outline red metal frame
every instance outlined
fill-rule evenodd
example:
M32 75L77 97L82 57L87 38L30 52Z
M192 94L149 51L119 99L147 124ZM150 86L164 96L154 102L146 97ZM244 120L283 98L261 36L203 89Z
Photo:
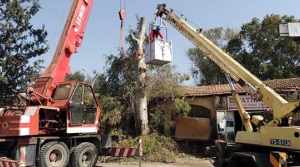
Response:
M38 93L43 95L47 97L51 97L56 86L59 82L63 82L67 73L70 74L70 68L69 64L72 54L77 53L77 48L81 46L81 44L91 10L93 4L93 0L76 0L73 4L63 31L60 39L55 53L51 63L42 75L36 79L33 89Z

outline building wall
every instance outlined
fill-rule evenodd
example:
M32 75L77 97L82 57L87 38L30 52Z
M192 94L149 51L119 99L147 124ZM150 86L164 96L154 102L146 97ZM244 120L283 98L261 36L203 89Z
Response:
M190 114L187 116L192 117L194 117L209 118L212 129L211 132L211 139L217 139L217 133L216 114L216 110L226 110L227 106L227 99L226 101L227 96L223 95L224 96L209 96L193 97L189 97L185 98L185 101L190 104L192 108ZM169 101L158 107L164 112L164 113L166 120L163 124L163 129L164 135L169 136L173 136L175 130L176 124L175 120L172 116L172 111L169 110L171 104L172 105L173 103Z
M194 117L199 117L210 118L210 123L212 128L211 139L217 139L217 134L216 115L216 111L219 110L227 110L227 97L232 95L230 94L227 94L223 95L206 96L194 97L186 97L185 100L187 102L191 105L192 109L190 115L187 116ZM170 105L172 104L170 103L166 103L165 105L164 103L166 120L167 119L164 124L164 134L168 136L172 136L173 132L169 132L175 129L176 123L174 119L171 115L171 112L167 110L169 104ZM290 102L299 101L299 99L295 99L295 93L293 92L287 92L281 93L282 92L278 93ZM296 115L295 113L295 117L298 116L300 121L300 114ZM236 119L240 119L238 115L238 113L235 114L237 115ZM240 123L242 122L240 121L236 121Z
M213 138L213 139L217 137L216 128L216 112L215 112L220 100L219 96L206 96L202 97L198 97L190 98L186 98L185 101L190 104L192 108L200 108L199 106L203 107L209 111L209 115L203 114L201 115L204 117L210 118L210 123L212 128L211 133L211 138ZM202 109L194 111L192 112L199 112L200 114L193 114L196 115L200 115L202 113L200 112L205 112L205 110L200 110ZM197 106L199 107L196 107Z

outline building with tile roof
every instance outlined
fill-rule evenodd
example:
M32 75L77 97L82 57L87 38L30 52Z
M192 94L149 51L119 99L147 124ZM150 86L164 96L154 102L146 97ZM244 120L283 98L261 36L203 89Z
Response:
M187 132L192 129L194 128L186 128L186 125L182 125L185 133L186 137L182 137L185 135L181 135L181 139L182 138L194 140L204 140L203 136L207 137L208 132L210 136L210 139L214 140L218 138L217 136L216 117L218 111L229 111L229 99L231 95L231 90L228 84L220 84L216 85L209 85L189 87L184 87L184 95L185 101L189 103L192 109L188 117L197 119L200 118L204 118L209 119L211 128L209 133L208 131L205 135L200 134L194 134L198 132L191 131L191 133ZM299 100L300 82L300 76L299 78L277 79L264 81L265 84L270 87L278 93L289 101ZM240 130L243 126L239 115L236 111L231 111L234 113L235 119L236 130ZM176 126L176 121L178 122L178 120L173 119L166 121L166 125L172 125L164 130L171 130L172 126L175 128L175 132L174 136L176 139L176 128L179 128L178 124ZM242 86L237 83L234 84L235 89L239 92L240 96L247 96L247 92L243 88ZM265 112L265 109L260 109L256 110L249 110L250 113L256 113ZM191 123L191 120L187 120L186 123ZM200 125L198 120L199 127L198 131L201 129ZM193 127L191 124L190 127Z
M218 85L209 85L201 86L189 87L185 87L184 86L185 96L189 97L196 96L203 96L222 95L231 94L231 92L230 88L228 84L220 84ZM266 85L270 87L278 93L285 93L298 92L300 89L300 77L297 78L279 79L263 81ZM240 93L248 93L237 83L235 83L234 86L236 90Z

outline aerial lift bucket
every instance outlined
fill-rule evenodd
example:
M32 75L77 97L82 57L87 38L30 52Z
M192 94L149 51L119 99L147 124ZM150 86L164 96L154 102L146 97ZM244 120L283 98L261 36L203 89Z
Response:
M172 48L172 42L171 41L167 41L167 34L165 40L159 39L157 39L149 40L149 42L145 44L145 61L147 64L158 65L163 65L169 63L173 61ZM156 23L155 22L151 22L149 27L150 31L156 27ZM162 28L167 30L166 26L161 26Z

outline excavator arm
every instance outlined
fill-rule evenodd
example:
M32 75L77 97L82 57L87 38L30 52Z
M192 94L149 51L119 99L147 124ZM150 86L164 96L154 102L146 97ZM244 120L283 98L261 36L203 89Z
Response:
M33 91L40 96L48 98L52 95L55 88L58 83L64 81L66 74L70 73L70 68L69 63L72 55L77 52L77 48L81 46L81 44L87 23L88 18L90 14L93 3L93 0L74 0L67 19L57 47L51 63L44 72L44 73L39 76L35 81L34 87L27 90L27 91L31 92Z
M156 15L160 17L166 16L162 19L164 19L194 44L201 50L206 53L207 57L211 59L215 63L227 74L237 82L241 84L243 87L255 100L262 101L268 105L272 109L273 113L273 120L265 125L272 126L277 126L281 124L283 118L286 118L293 114L292 110L293 111L299 106L299 102L289 102L282 97L278 94L272 89L266 85L259 79L251 73L229 55L226 53L207 38L201 34L201 29L196 29L190 26L185 20L178 16L174 14L173 10L167 10L165 4L159 4L157 7L157 11Z

